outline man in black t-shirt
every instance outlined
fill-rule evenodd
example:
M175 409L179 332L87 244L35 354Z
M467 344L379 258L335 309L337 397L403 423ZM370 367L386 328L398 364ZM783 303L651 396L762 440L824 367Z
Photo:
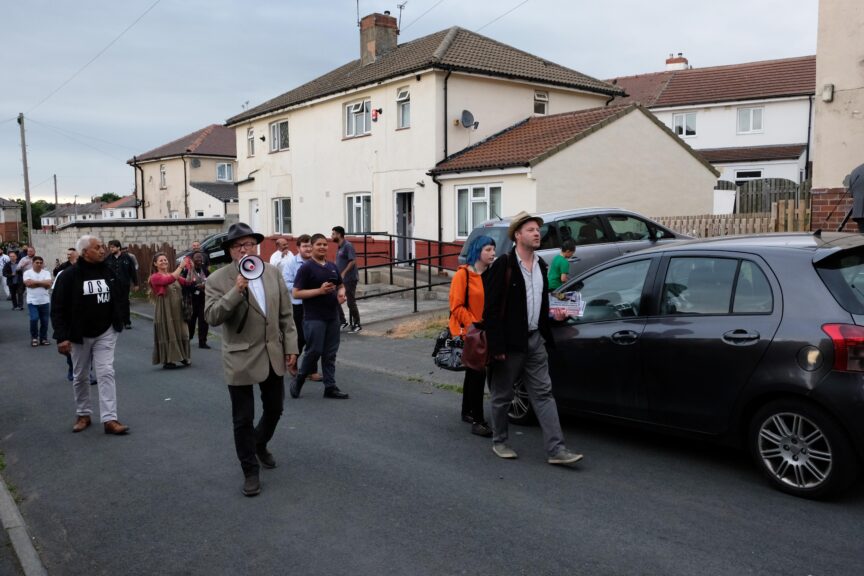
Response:
M306 346L302 362L296 377L292 381L289 389L292 398L298 398L306 378L315 371L319 357L322 363L323 381L325 386L324 398L346 399L350 396L337 388L335 381L335 362L340 342L340 324L339 313L341 309L341 303L345 301L345 287L338 269L335 264L326 260L328 240L323 234L316 234L311 237L312 247L312 258L300 267L295 276L293 292L294 298L302 300L304 309L303 330Z
M98 384L100 414L105 433L119 435L127 433L130 428L117 421L114 352L118 334L123 330L122 309L114 296L119 289L117 281L109 266L104 262L105 248L99 238L85 234L78 241L76 247L80 257L76 264L63 271L57 278L51 300L51 318L58 350L62 354L71 354L73 366L73 385L76 404L77 420L71 431L80 432L90 426L92 410L90 398L90 369L92 364Z

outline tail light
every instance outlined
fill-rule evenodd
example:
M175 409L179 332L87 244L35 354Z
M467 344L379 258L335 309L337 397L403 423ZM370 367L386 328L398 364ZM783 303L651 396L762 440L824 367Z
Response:
M834 350L834 369L841 371L864 372L864 327L850 324L824 324L821 329L832 339Z

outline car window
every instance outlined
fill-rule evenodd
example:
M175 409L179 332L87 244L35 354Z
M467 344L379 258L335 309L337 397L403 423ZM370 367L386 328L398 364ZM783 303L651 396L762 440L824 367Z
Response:
M733 313L739 314L770 313L773 309L773 297L771 288L767 278L762 270L752 261L743 261L739 270L733 306Z
M600 321L640 315L642 292L650 266L650 260L646 259L622 264L604 269L579 281L569 283L552 296L563 302L562 306L574 311L570 315L578 322ZM549 308L556 307L553 300Z
M575 241L577 246L590 244L607 242L608 239L602 225L600 218L596 216L590 217L565 219L558 221L558 227L559 235L562 241L571 238Z
M647 222L641 219L626 215L615 214L611 214L606 216L614 234L615 241L627 241L646 240L650 239L650 229Z
M540 227L541 241L540 250L560 248L560 240L557 227L554 222L547 222Z
M731 298L738 264L738 259L709 257L677 257L670 260L666 275L661 302L661 314L729 314Z
M836 300L844 309L853 314L864 314L864 247L858 247L842 251L818 262L816 268L820 277Z

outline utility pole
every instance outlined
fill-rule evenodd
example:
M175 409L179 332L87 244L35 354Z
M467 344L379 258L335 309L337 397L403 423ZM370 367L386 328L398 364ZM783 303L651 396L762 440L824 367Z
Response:
M24 120L24 113L19 113L17 120L20 127L20 131L24 177L26 210L28 237L28 242L31 246L33 242L32 228L33 226L29 182L29 173L27 159Z
M55 202L55 210L58 205L58 201L57 180L56 174L54 174L53 177L54 182Z

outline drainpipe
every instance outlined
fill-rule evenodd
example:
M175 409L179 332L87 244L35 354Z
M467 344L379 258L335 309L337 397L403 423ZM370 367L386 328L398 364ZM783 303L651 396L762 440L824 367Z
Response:
M810 170L810 159L811 137L814 97L809 95L808 100L809 103L808 108L808 126L807 139L805 153L805 181L811 177Z
M439 256L438 263L439 273L443 270L442 261L439 255L442 253L443 231L443 221L442 213L443 215L442 202L442 185L441 183L432 172L427 172L426 175L431 177L432 181L437 185L437 207L438 229L437 237L438 243L438 252Z
M181 159L183 163L184 169L184 196L185 214L185 218L189 219L189 199L187 169L186 158L184 154L181 154ZM187 148L187 154L189 151Z
M448 158L448 135L449 127L448 104L448 80L453 71L448 69L447 73L444 80L444 154L443 159ZM440 214L440 182L439 185L439 242L440 240L440 221L441 223Z
M137 156L133 156L133 166L136 170L140 171L141 185L141 201L140 199L141 205L140 204L141 212L141 219L146 219L146 214L145 199L144 195L145 191L145 186L143 168L140 167L137 160ZM136 185L136 201L138 196L137 191L137 182Z

